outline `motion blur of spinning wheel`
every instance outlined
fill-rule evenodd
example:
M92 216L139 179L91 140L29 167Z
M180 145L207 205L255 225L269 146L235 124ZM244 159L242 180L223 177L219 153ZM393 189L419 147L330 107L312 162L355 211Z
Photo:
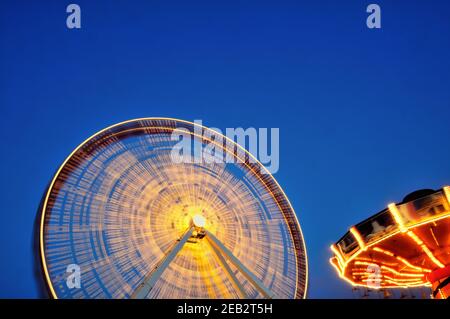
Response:
M190 135L194 141L204 146L216 142L208 137L209 129L190 122L164 118L149 118L123 122L100 131L76 148L56 173L46 194L42 212L40 235L40 249L44 274L52 297L57 298L305 298L307 282L307 261L303 238L295 213L280 186L258 161L250 161L252 156L234 143L232 148L219 146L235 159L234 163L197 161L194 154L191 161L175 163L170 154L178 140L173 140L172 133L177 132ZM81 284L79 288L67 287L67 265L79 265L81 273Z

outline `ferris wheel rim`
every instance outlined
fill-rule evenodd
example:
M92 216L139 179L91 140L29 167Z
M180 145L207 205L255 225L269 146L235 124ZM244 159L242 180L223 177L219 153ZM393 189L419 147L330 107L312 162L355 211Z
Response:
M58 168L46 190L40 218L39 239L39 249L41 265L43 269L47 286L53 299L59 299L53 286L49 273L45 256L44 232L46 212L50 195L57 179L66 165L79 150L95 138L110 130L129 123L143 121L153 121L162 120L178 122L198 127L204 130L212 131L210 128L191 121L168 117L142 117L123 121L109 126L95 133L87 138L82 142L69 154ZM305 282L304 286L302 299L306 298L308 290L309 278L309 274L308 259L305 241L302 230L295 211L289 199L280 184L262 163L252 154L243 147L226 136L222 135L226 140L231 142L247 155L254 160L257 165L265 171L265 175L270 177L271 181L275 183L276 187L278 188L292 213L293 218L301 240L302 250L304 261ZM298 291L299 271L299 267L297 264L296 271L296 285L294 298ZM297 253L298 250L294 249L295 259L297 263L301 260ZM288 227L292 238L294 238L290 227Z

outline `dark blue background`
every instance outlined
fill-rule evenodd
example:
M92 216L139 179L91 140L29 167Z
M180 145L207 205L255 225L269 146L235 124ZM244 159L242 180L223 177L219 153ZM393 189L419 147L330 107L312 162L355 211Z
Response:
M339 280L328 262L330 255L329 246L352 225L385 207L390 201L400 201L404 195L418 188L437 188L450 183L449 157L450 75L450 1L375 1L382 7L382 30L369 30L365 25L367 1L261 1L241 2L229 1L76 1L82 9L82 30L66 29L66 1L1 1L0 6L0 68L1 146L0 297L38 297L38 285L34 276L33 225L40 201L47 185L58 166L79 143L100 129L120 121L140 117L165 116L189 120L202 119L205 125L217 127L279 127L281 138L280 170L275 176L286 192L298 214L308 247L310 272L310 297L352 297L351 287Z

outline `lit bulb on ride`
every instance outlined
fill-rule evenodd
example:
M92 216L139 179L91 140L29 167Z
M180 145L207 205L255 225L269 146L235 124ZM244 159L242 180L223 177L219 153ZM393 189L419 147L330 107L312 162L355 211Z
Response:
M195 215L192 217L192 221L195 227L202 228L204 228L206 223L206 219L201 215Z

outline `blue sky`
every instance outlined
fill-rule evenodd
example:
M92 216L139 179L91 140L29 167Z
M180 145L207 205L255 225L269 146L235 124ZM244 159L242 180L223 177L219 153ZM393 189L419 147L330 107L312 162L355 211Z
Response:
M351 226L418 188L437 188L450 183L449 159L450 155L450 19L450 1L376 1L382 8L382 30L369 30L365 25L367 1L312 1L222 1L76 1L82 9L82 30L67 30L65 8L71 2L57 1L2 1L0 8L0 93L2 152L0 159L1 188L0 233L0 297L35 297L39 295L34 273L33 240L33 225L41 197L54 172L71 150L93 133L116 122L139 117L165 116L190 120L201 119L205 125L224 129L228 127L280 127L280 170L275 176L284 189L298 214L308 248L310 272L310 298L352 297L350 286L338 280L328 263L330 255L329 246Z

